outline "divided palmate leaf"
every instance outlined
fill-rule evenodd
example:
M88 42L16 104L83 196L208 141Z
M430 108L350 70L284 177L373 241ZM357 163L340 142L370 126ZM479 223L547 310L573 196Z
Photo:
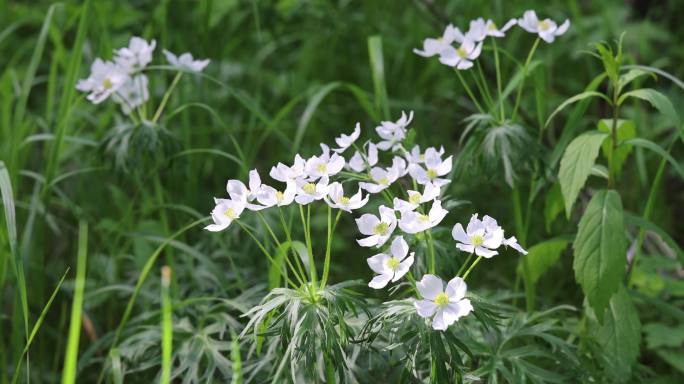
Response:
M605 133L596 131L592 131L583 134L574 139L568 146L560 163L559 176L559 180L565 203L566 216L570 217L572 207L580 191L584 185L590 173L598 154L603 141L609 136Z
M573 266L576 280L581 286L583 291L600 322L603 322L603 315L611 297L618 289L623 276L626 263L626 245L624 233L623 210L620 196L615 190L601 190L594 195L579 223L577 236L574 243L574 257Z

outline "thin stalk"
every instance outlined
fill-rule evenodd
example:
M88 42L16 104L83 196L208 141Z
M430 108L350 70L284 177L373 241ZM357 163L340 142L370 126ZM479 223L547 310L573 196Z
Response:
M497 88L498 97L500 113L500 119L502 123L505 119L504 102L502 95L501 73L500 66L499 56L498 51L498 47L496 43L496 39L491 39L494 53L496 74Z
M263 215L260 211L256 211L257 215L260 219L264 225L274 241L278 250L280 248L282 244L279 240ZM287 252L284 258L288 266L298 281L300 285L304 285L303 276L299 275L297 271L288 259Z
M513 111L511 120L515 121L515 117L516 118L522 92L527 74L528 67L539 43L541 38L537 38L534 43L528 55L523 67L523 76L520 82L517 92L516 99Z
M486 87L487 83L485 79L484 74L480 61L476 61L477 65L479 78L479 85L480 91L484 98L490 109L493 110L495 109L495 104L492 97L490 92L487 86ZM476 82L478 82L478 76L471 72Z
M258 247L271 263L271 264L275 265L275 262L272 256L266 249L261 241L259 241L257 237L244 225L238 220L234 220L252 239L256 243ZM293 287L298 286L281 270L283 269L278 269L282 277Z
M478 256L478 257L472 264L468 269L463 276L463 280L465 281L471 272L480 261L482 258L482 256Z
M475 105L479 111L480 113L485 114L484 110L479 103L475 97L472 91L468 85L463 78L459 70L456 70L456 73L464 88L469 96L471 100Z
M463 264L460 268L456 275L456 276L460 276L469 264L470 263L473 256L474 256L474 252L471 252L464 263Z
M171 94L182 76L184 72L179 71L174 78L170 86L165 93L159 106L155 113L151 122L156 123L160 117L169 99Z
M306 243L309 262L309 267L311 283L311 289L315 288L317 281L317 273L314 260L310 232L310 205L307 205L307 214L305 218L303 206L299 206L302 224L305 235L305 239Z
M320 285L322 291L326 285L330 267L331 251L331 244L334 236L334 232L341 215L342 210L338 210L335 220L331 228L331 209L328 205L328 234L326 246L325 261L324 260L323 272Z
M613 88L614 89L613 96L613 111L611 131L611 141L609 161L608 168L609 175L607 184L609 189L615 188L616 178L616 172L614 164L616 151L617 147L617 125L619 114L619 109L618 100L619 96L618 89L618 85L614 83Z
M427 229L429 230L425 231L428 245L428 249L430 257L429 262L429 272L430 274L434 274L436 269L436 261L435 254L434 245L432 237L431 229Z
M167 265L161 268L161 285L162 319L161 323L162 331L162 366L160 378L160 383L170 383L171 377L172 349L173 334L172 323L172 307L171 296L169 290L171 279L171 270Z
M287 241L290 243L290 250L295 261L295 263L300 274L303 278L307 275L300 261L298 256L292 246L292 241L290 229L285 220L285 218L281 207L278 207L280 219L281 223L286 234Z

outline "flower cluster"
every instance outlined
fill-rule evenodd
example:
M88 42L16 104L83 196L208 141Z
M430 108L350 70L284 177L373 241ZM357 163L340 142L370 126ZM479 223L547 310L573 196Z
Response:
M424 39L422 49L414 49L414 53L424 57L438 56L441 63L459 70L465 70L471 68L475 60L480 56L484 40L488 37L501 38L505 36L506 32L516 25L531 33L536 34L543 40L549 43L553 42L555 38L564 34L570 26L570 21L566 20L560 25L549 19L539 20L534 10L524 12L523 17L518 19L514 18L508 21L500 28L490 19L486 20L479 18L470 21L468 31L464 33L458 28L450 24L446 27L441 37Z
M416 312L422 317L432 317L433 329L443 330L473 309L465 297L466 289L465 279L470 269L462 277L456 276L444 287L442 280L434 274L434 249L430 256L431 271L416 284L410 271L415 259L415 252L410 252L408 238L413 237L432 240L431 229L439 225L448 213L440 199L443 187L450 183L449 175L452 170L452 156L445 157L445 148L427 147L424 151L417 145L409 150L405 149L408 127L413 118L413 113L403 113L397 121L384 121L374 129L380 140L356 144L362 133L359 122L350 134L343 134L335 139L337 147L331 149L327 144L320 144L322 153L305 158L297 154L290 165L279 163L270 169L269 175L280 186L271 186L263 183L257 169L250 171L247 186L241 180L229 180L227 184L228 199L215 199L215 207L211 213L214 223L204 228L210 231L223 231L245 211L259 211L272 207L282 207L294 204L306 206L320 200L330 208L350 213L365 206L373 195L384 197L385 204L378 207L376 213L365 213L356 218L357 227L362 236L356 241L361 247L380 248L380 252L368 258L366 262L375 274L368 286L379 290L408 276L423 299L415 301ZM504 245L525 253L514 237L506 239L502 228L489 215L480 220L474 214L466 230L458 223L453 229L453 238L457 241L456 248L479 257L489 258L497 254L496 249ZM399 190L399 196L394 196L392 186ZM343 157L351 152L350 147L355 150L348 158ZM381 156L387 161L382 163Z
M113 60L109 61L98 58L92 63L89 77L79 80L75 88L88 94L86 98L94 104L98 104L111 97L113 101L120 105L124 114L129 115L135 109L146 103L149 99L148 77L144 72L153 59L153 54L156 47L156 40L147 41L139 37L132 37L128 46L115 50ZM194 60L190 53L184 53L178 57L169 51L163 50L168 62L175 69L179 71L201 72L208 64L210 60Z

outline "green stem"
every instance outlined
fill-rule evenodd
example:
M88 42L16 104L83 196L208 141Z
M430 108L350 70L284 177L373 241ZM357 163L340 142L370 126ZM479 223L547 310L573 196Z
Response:
M476 64L478 69L479 83L476 75L472 71L471 73L479 87L480 92L483 96L488 106L491 110L495 109L495 105L493 99L489 90L487 86L487 83L485 79L484 74L480 61L477 61Z
M322 291L325 287L327 282L330 266L331 252L331 244L334 236L334 232L338 222L341 216L342 210L339 209L331 229L331 209L328 205L328 234L326 246L326 251L323 272L320 285Z
M482 258L482 256L478 256L478 257L472 264L468 269L463 276L463 280L465 281L471 272L480 261Z
M276 244L277 248L280 249L282 245L269 224L261 212L257 210L257 216L259 217L269 233ZM286 253L284 256L284 258L288 266L298 281L300 285L304 285L304 281L303 277L306 275L300 276L297 271L291 263Z
M523 76L520 82L517 92L516 99L513 111L511 120L515 121L515 117L516 118L522 92L527 74L529 64L533 56L540 41L540 38L537 38L534 43L530 51L524 64L523 71Z
M613 111L611 131L610 139L611 137L610 155L608 159L608 169L609 173L608 182L608 188L611 189L615 187L616 179L616 174L617 170L615 168L615 157L617 146L617 128L619 113L619 109L618 100L619 96L618 91L618 85L614 83L613 88L614 89L613 96Z
M434 246L431 231L431 229L427 229L429 230L425 231L426 236L428 245L428 249L430 257L429 262L429 273L431 274L435 274L436 268L436 262Z
M281 223L286 234L287 241L290 243L290 250L295 261L296 266L304 283L304 277L307 275L296 252L293 247L293 242L291 237L291 233L288 225L287 224L281 207L278 207L280 219Z
M159 106L155 113L151 122L156 123L160 117L170 97L171 93L172 93L183 74L183 72L179 71L174 78L170 86L165 93Z
M498 98L500 111L500 119L502 124L505 119L504 102L502 95L501 74L499 56L498 51L498 47L496 43L496 39L491 39L493 47L495 62L496 77L497 85Z
M273 265L275 265L275 261L270 253L266 249L264 245L258 239L249 229L238 220L234 220L252 239L256 243L258 247L271 263ZM279 268L278 270L281 275L292 287L298 286Z
M463 264L460 268L456 275L456 276L460 276L469 264L470 263L473 256L474 256L474 252L471 252L464 263Z
M314 259L313 255L311 238L310 233L310 203L307 207L307 214L305 218L304 210L302 205L299 206L303 229L305 234L305 238L307 249L309 264L312 294L317 284L317 273Z
M469 96L471 100L475 105L479 111L480 113L485 114L484 110L479 103L475 97L472 91L468 85L463 78L459 70L455 69L456 73L464 88Z

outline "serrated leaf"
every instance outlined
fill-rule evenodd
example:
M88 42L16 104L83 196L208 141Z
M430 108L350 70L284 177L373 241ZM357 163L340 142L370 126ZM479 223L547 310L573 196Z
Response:
M611 297L603 325L593 324L596 326L594 333L600 345L611 362L612 376L619 382L628 380L631 373L631 368L639 355L641 338L641 325L637 311L626 289L621 285L616 294Z
M665 95L660 92L650 88L643 88L624 93L618 100L618 105L621 105L624 101L630 97L638 98L649 102L653 107L657 109L669 119L672 124L676 127L680 127L680 119L672 103Z
M590 173L598 154L601 145L608 135L602 132L592 131L583 134L574 139L568 146L560 162L559 177L560 184L565 203L566 217L570 217L572 207L580 191L584 185Z
M632 145L623 142L636 137L636 127L633 121L629 120L617 120L616 133L618 146L615 150L615 159L612 163L613 167L613 171L619 175L623 165L632 150ZM609 134L611 133L613 121L609 119L603 119L599 121L598 130ZM608 160L610 165L611 151L611 141L605 141L602 145L602 153Z
M528 254L525 256L528 260L530 272L529 278L532 284L536 284L538 280L550 267L556 263L565 249L566 249L569 242L567 239L552 239L538 244L528 249ZM523 275L522 263L519 263L518 268L518 274Z
M601 190L594 195L579 223L577 236L573 244L574 252L573 268L575 272L575 277L600 321L603 322L603 313L608 304L611 297L618 289L623 276L626 263L626 245L624 231L623 210L619 193L613 190Z

